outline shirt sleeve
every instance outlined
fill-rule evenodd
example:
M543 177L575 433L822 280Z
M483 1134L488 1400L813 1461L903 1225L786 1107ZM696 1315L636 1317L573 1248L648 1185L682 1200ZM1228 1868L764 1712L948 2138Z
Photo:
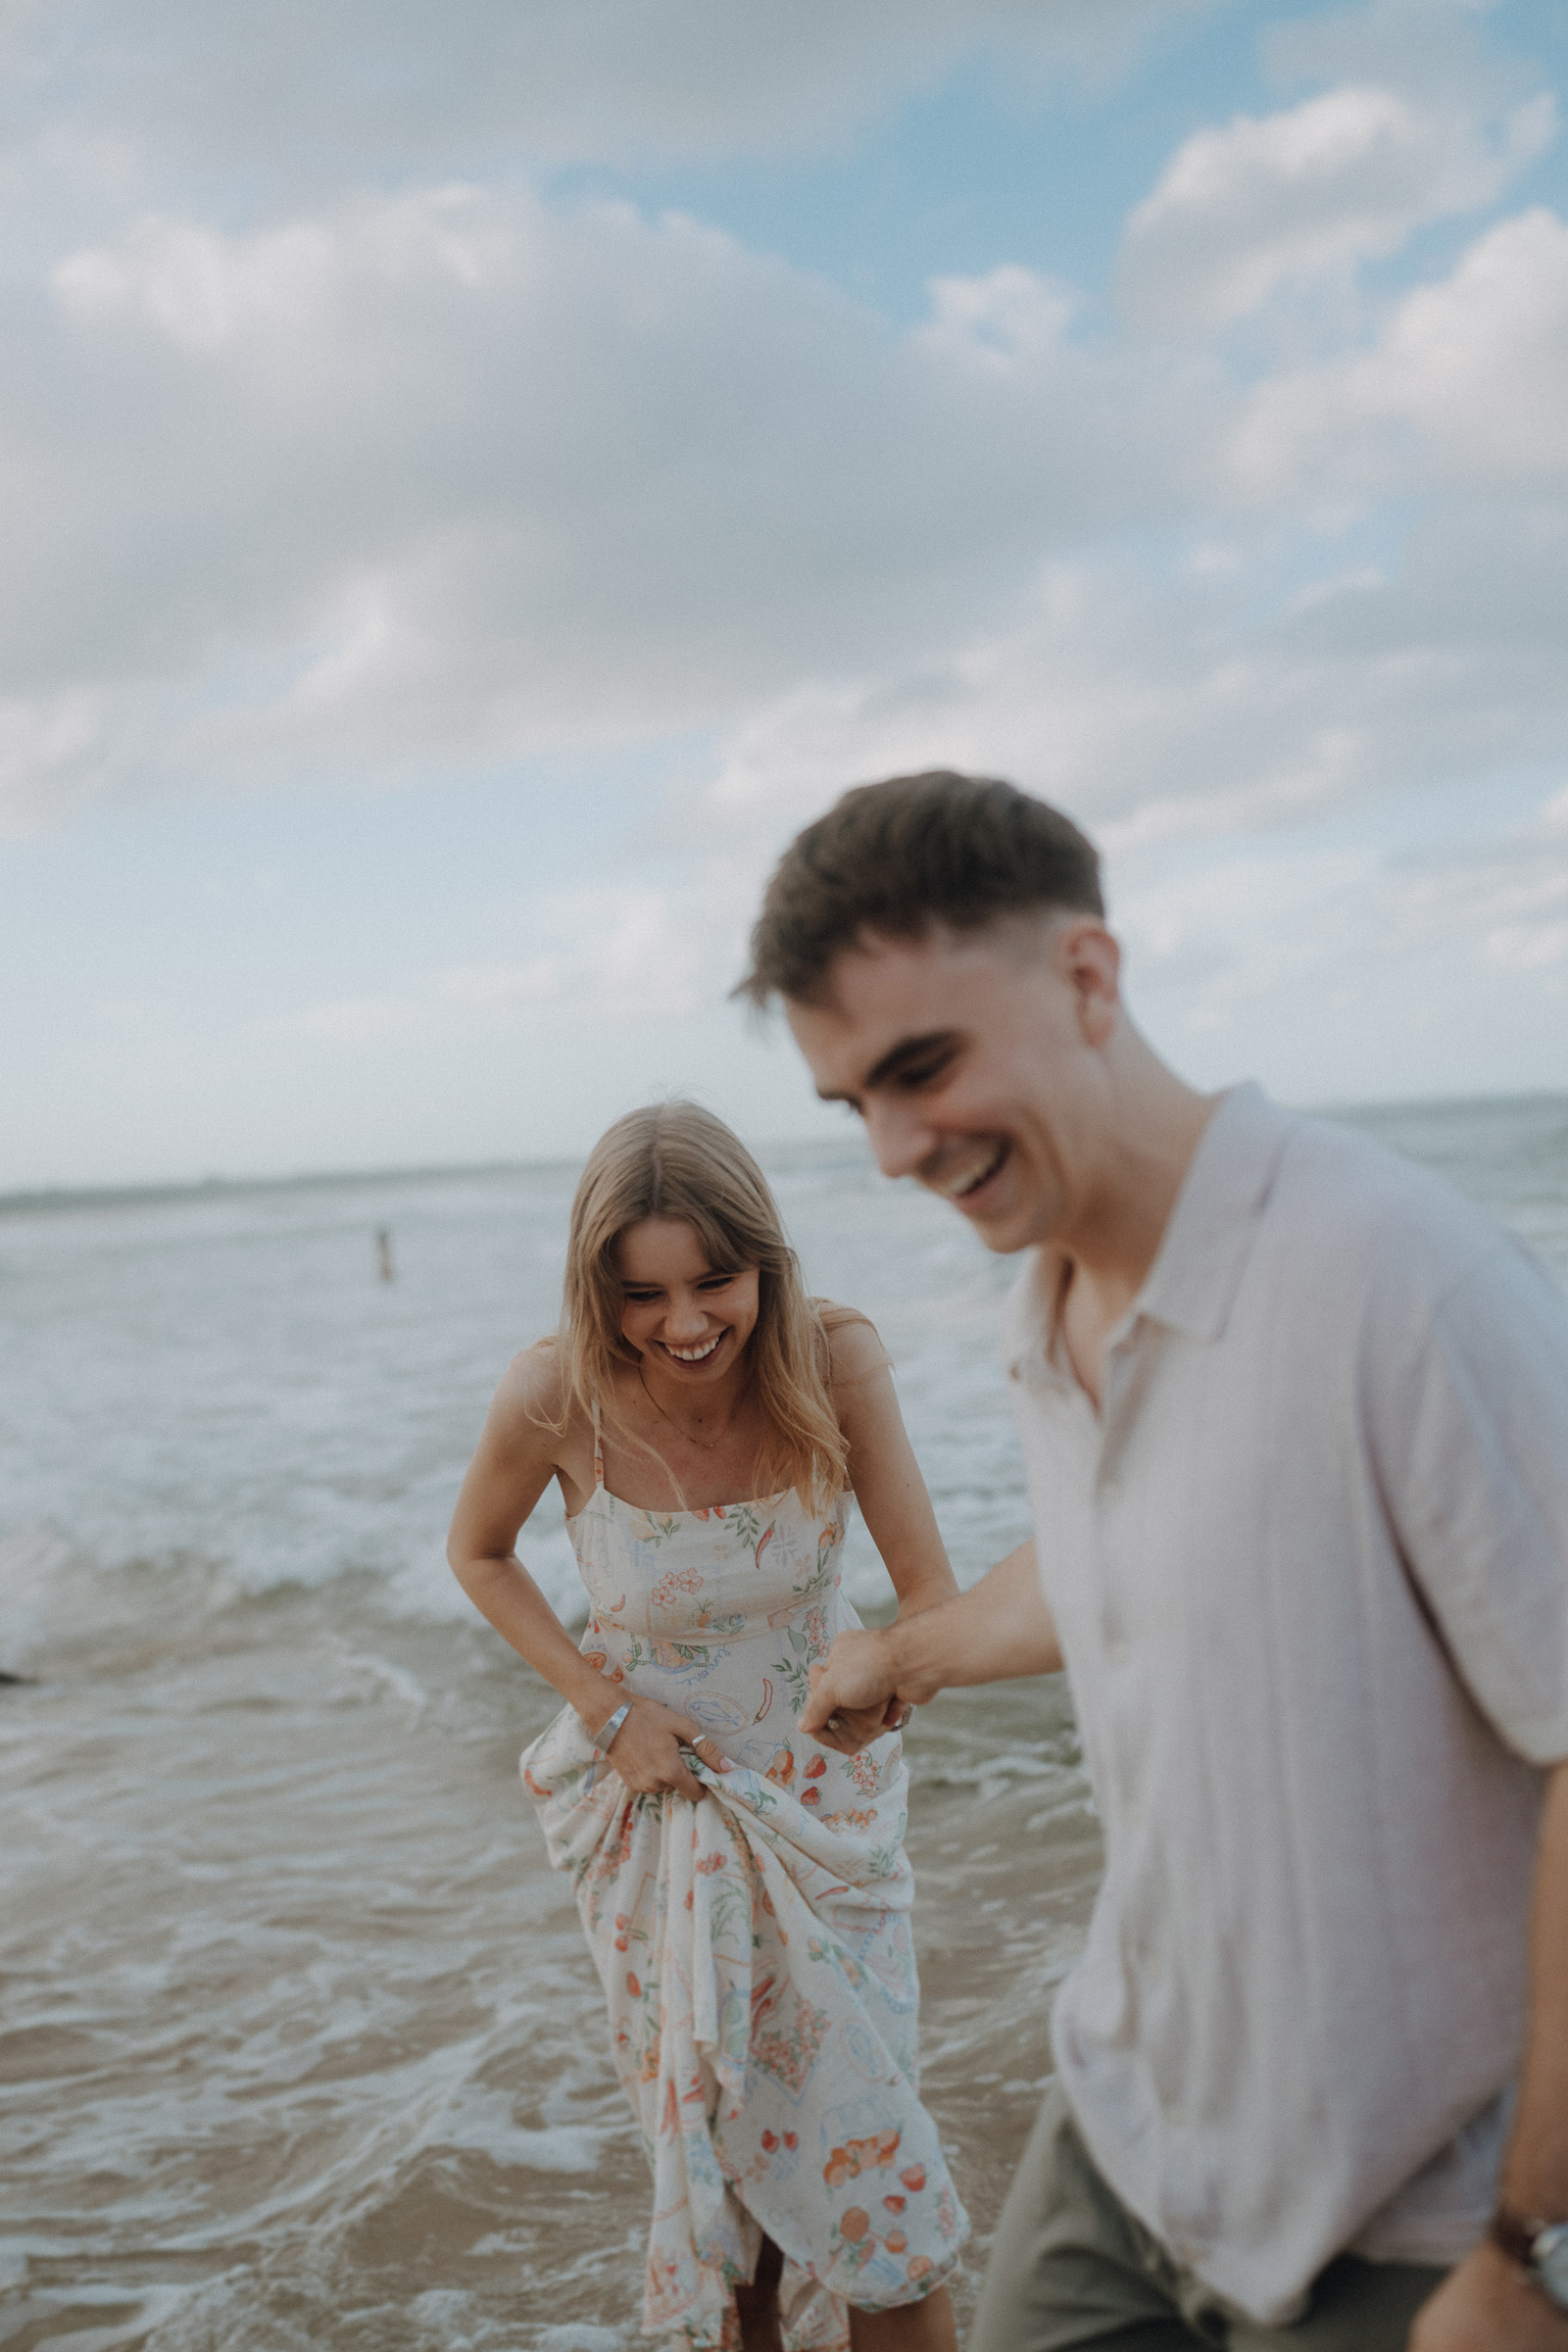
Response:
M1374 1302L1366 1400L1387 1501L1410 1576L1461 1680L1505 1743L1539 1766L1568 1759L1568 1302L1541 1264L1501 1235L1439 1298L1397 1281Z

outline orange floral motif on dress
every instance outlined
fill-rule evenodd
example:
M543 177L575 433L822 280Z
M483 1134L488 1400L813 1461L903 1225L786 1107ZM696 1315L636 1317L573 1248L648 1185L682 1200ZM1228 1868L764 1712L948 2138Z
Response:
M823 2171L823 2178L830 2187L836 2188L866 2172L891 2166L897 2153L902 2135L898 2130L889 2130L865 2138L849 2141L832 2149ZM924 2179L923 2171L920 2177L921 2186Z
M680 1593L694 1594L702 1591L703 1579L699 1570L687 1568L668 1571L654 1587L650 1597L653 1606L666 1608L672 1605Z

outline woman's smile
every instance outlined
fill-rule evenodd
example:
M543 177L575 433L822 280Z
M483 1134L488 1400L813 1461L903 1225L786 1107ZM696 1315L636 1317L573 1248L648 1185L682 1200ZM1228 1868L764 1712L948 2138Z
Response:
M654 1343L662 1353L683 1364L696 1364L707 1360L718 1348L726 1335L726 1331L721 1331L693 1347L681 1348L667 1342L658 1341Z

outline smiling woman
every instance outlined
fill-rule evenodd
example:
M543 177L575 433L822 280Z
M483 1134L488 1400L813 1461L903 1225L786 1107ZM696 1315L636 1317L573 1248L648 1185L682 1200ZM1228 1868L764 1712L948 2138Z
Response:
M562 1333L518 1357L500 1387L452 1524L452 1565L478 1608L568 1703L521 1761L554 1863L570 1871L609 2009L616 2060L656 2179L643 2326L703 2352L952 2352L956 2338L945 2284L967 2231L933 2120L919 2102L902 1707L831 1728L860 1749L847 1754L801 1735L795 1721L836 1634L858 1623L839 1585L851 1486L906 1613L935 1605L956 1590L874 1330L855 1311L808 1298L762 1172L727 1127L695 1104L673 1102L622 1118L591 1154L573 1203ZM579 1651L516 1558L516 1534L554 1476L592 1610Z

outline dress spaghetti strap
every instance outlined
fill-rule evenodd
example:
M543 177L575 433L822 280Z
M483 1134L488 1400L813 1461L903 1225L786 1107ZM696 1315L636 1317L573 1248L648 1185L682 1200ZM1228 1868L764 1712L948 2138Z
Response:
M591 1408L594 1437L594 1462L596 1493L604 1489L605 1479L603 1457L602 1423L600 1400L596 1392L591 1400Z

